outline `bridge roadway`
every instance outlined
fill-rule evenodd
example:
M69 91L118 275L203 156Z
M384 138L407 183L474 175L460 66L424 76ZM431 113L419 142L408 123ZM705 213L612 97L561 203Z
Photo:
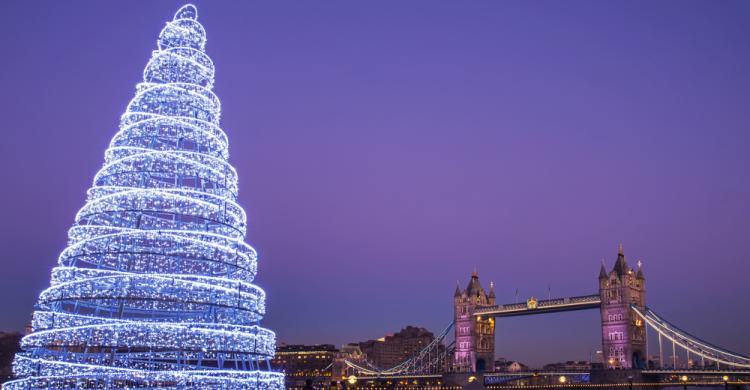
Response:
M532 370L528 371L504 372L489 372L482 374L485 376L519 377L522 376L567 376L565 377L574 376L589 375L591 371L587 370L576 371L574 370L553 370L549 371L541 370Z
M530 300L522 303L517 303L477 307L474 313L475 316L490 317L506 317L537 314L590 309L598 309L601 305L601 299L598 293L593 295L581 296L534 301Z
M746 382L750 381L750 370L734 369L649 369L645 370L594 370L600 374L608 374L633 373L644 379L649 378L651 379L650 383L662 383L667 382L676 377L694 381L698 378L713 378L718 381L724 381L724 377L728 381L742 381ZM490 382L499 382L510 381L534 377L554 377L579 378L584 379L584 382L588 382L591 376L592 370L552 370L548 371L542 370L528 370L530 371L508 372L492 372L484 373L485 383Z
M645 375L716 375L720 376L727 375L732 375L746 377L750 379L750 370L736 369L681 369L652 369L636 370ZM587 375L591 373L591 370L531 370L527 371L505 372L487 372L482 375L487 376L501 376L505 377L518 376L572 376ZM613 370L615 373L617 370Z
M591 383L591 370L549 370L531 370L516 372L488 372L481 375L482 381L487 388L508 389L590 388L609 388L629 385L626 379L609 383ZM672 386L683 386L698 387L703 386L716 387L729 385L739 389L750 384L750 370L668 369L651 369L639 371L638 379L631 384L635 387L655 387L660 388ZM357 382L402 381L410 386L415 384L416 388L450 386L452 375L465 375L467 379L472 373L461 374L445 373L443 374L430 374L371 376L357 376ZM536 378L532 383L520 384L514 382L520 380L526 380ZM607 373L616 373L621 370L603 370ZM559 377L565 377L567 382L560 382ZM628 369L622 372L627 374Z
M750 378L750 370L740 369L681 369L647 369L641 370L641 373L645 375L723 375L734 375Z

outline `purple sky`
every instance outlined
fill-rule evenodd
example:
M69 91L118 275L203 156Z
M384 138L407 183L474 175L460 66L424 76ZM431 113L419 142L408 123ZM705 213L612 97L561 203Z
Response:
M620 241L631 263L644 261L650 307L687 331L739 352L749 353L750 197L750 1L639 1L616 2L396 1L198 2L200 18L208 33L207 51L217 65L217 93L223 104L223 125L230 138L231 161L240 173L240 201L250 217L248 240L261 254L258 282L268 292L267 326L277 331L280 342L341 344L378 337L412 323L437 332L451 321L453 289L458 278L463 286L476 265L485 286L494 279L499 301L513 301L516 287L522 296L557 296L593 294L602 257L611 268ZM163 25L183 2L62 2L4 1L0 10L2 139L0 150L2 189L0 329L21 329L28 320L38 293L49 285L49 271L65 244L67 231L89 187ZM590 311L499 320L496 354L530 363L587 358L600 346L598 312Z

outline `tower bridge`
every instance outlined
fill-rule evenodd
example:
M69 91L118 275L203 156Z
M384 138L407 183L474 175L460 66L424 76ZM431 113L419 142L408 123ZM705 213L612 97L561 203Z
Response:
M435 378L448 373L454 375L462 373L473 379L482 374L486 383L504 383L514 378L539 377L539 371L509 375L505 373L493 373L495 352L495 321L500 318L581 310L596 310L600 311L603 367L599 372L576 373L576 380L594 381L602 380L611 382L636 377L643 381L665 383L677 379L682 380L750 381L750 357L742 355L714 345L688 333L666 320L646 305L646 281L640 260L635 269L628 266L621 244L615 262L610 272L602 262L598 278L598 292L594 294L541 300L532 297L521 303L497 304L493 283L488 292L482 287L476 270L465 289L456 288L454 295L454 317L452 322L432 343L397 366L386 369L377 368L367 363L344 361L348 374L369 378ZM657 336L658 361L649 361L648 331ZM676 364L678 350L685 355L685 366ZM541 377L565 376L559 373L545 373ZM665 360L665 343L672 358Z
M644 322L639 313L645 313L646 294L644 273L640 261L635 269L629 268L621 244L612 271L607 272L603 263L599 275L599 290L596 294L541 300L532 297L523 303L495 304L494 284L490 284L490 291L486 292L479 281L478 273L474 272L467 287L462 292L457 285L454 295L454 315L456 348L454 358L454 367L459 371L468 372L485 371L494 363L494 344L495 318L528 315L533 315L567 311L596 309L601 312L602 349L610 368L647 368L646 333Z

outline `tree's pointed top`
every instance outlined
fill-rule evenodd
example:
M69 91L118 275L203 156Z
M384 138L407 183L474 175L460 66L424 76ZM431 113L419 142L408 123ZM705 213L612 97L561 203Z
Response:
M198 17L198 12L196 7L192 4L185 4L176 11L172 21L167 22L166 25L159 34L158 44L159 50L164 50L172 48L188 48L200 51L205 51L206 33L202 25L197 21ZM200 65L206 66L211 61L209 59L199 61Z
M197 20L198 16L198 12L196 6L192 4L186 4L178 9L174 16L173 20L184 19L188 19Z

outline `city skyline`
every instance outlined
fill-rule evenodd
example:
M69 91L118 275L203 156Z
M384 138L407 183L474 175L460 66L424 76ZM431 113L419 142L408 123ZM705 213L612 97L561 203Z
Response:
M476 266L484 285L494 280L498 303L509 303L518 298L595 294L601 259L611 268L621 242L629 262L643 260L649 287L648 301L669 319L719 345L750 354L746 330L750 305L742 299L750 266L745 243L750 227L750 167L747 103L750 91L747 3L545 3L479 2L461 6L449 3L322 4L198 2L218 72L217 92L222 98L223 122L233 146L229 160L241 175L239 202L249 214L248 239L259 249L261 282L269 295L266 325L277 332L280 343L342 343L376 338L411 324L437 332L451 321L455 280L465 285ZM21 330L30 319L32 307L65 243L66 231L83 200L109 140L163 22L182 2L153 3L7 2L0 18L8 55L3 66L5 131L0 156L4 180L3 270L0 330ZM532 364L585 359L601 345L597 312L580 312L497 320L495 355ZM695 308L712 307L710 317Z

